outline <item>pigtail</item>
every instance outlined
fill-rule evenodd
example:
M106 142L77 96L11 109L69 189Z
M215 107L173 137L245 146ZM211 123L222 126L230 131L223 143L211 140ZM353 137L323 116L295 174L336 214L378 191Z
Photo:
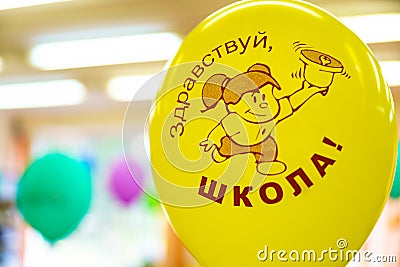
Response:
M203 103L206 108L200 112L204 112L211 109L215 108L215 107L222 98L223 100L223 95L225 88L226 83L229 79L226 75L222 74L215 74L209 78L204 85L202 91L202 99Z

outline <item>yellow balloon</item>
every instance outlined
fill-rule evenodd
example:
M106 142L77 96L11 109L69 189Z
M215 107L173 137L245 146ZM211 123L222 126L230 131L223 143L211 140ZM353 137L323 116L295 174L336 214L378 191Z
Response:
M200 23L185 39L167 72L150 117L149 131L151 159L156 188L170 222L179 237L202 266L292 266L344 266L353 256L363 261L363 255L356 253L366 239L377 220L389 193L396 159L397 131L392 98L376 60L366 45L334 17L314 5L295 1L240 1L216 12Z

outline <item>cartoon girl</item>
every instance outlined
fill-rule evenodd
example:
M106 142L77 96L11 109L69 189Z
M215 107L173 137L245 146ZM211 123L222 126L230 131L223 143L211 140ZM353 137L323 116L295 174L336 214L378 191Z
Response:
M269 175L275 175L283 173L287 168L286 164L278 159L278 149L277 144L272 134L276 125L285 119L289 117L313 96L319 93L323 95L327 93L329 85L325 87L319 87L311 84L304 80L302 88L290 95L279 98L275 97L274 91L281 90L280 84L272 77L269 66L257 63L249 67L247 71L230 78L223 74L216 74L210 77L204 85L202 92L202 100L206 108L203 112L215 108L219 101L223 101L227 110L227 115L211 130L206 139L199 143L205 152L211 152L214 162L222 162L233 156L250 153L254 156L257 170L260 174Z

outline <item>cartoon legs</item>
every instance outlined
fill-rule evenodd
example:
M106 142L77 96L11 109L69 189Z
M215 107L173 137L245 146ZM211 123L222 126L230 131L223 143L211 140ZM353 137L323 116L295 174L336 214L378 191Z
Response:
M248 146L244 146L236 143L232 139L226 136L221 139L221 146L214 150L212 153L213 160L216 162L222 162L235 155L244 154L250 153L254 155L257 164L256 168L259 173L265 175L276 175L282 173L287 170L286 164L278 160L277 159L277 153L278 149L275 140L270 136L263 141L257 144Z
M283 173L287 168L286 164L281 161L277 160L278 152L278 148L276 142L272 137L269 137L259 144L251 152L255 156L257 165L257 171L262 174L267 175L277 175Z
M257 165L257 170L260 174L269 175L277 175L282 173L286 171L287 167L286 164L281 161L277 160L273 160L275 161L267 162L258 162Z

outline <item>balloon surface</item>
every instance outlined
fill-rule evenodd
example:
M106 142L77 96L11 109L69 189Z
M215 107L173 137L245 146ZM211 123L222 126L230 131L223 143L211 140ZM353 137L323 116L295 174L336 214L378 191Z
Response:
M91 181L88 169L80 162L65 155L56 153L54 154L49 154L33 162L26 170L19 182L16 200L17 206L24 218L31 226L42 234L44 238L51 242L54 242L68 236L79 224L89 209L91 198Z
M129 159L129 169L124 157L121 157L114 162L111 168L109 184L108 184L111 194L119 201L124 205L128 206L138 200L142 194L142 190L139 185L143 181L144 177L143 171L140 165Z
M156 187L170 222L179 237L202 266L292 266L345 266L351 258L351 250L360 249L377 220L388 197L393 177L397 150L397 131L392 96L382 76L379 65L369 49L358 37L334 17L316 6L298 1L240 1L218 11L201 22L185 39L171 64L160 89L150 119L149 131L151 160Z

